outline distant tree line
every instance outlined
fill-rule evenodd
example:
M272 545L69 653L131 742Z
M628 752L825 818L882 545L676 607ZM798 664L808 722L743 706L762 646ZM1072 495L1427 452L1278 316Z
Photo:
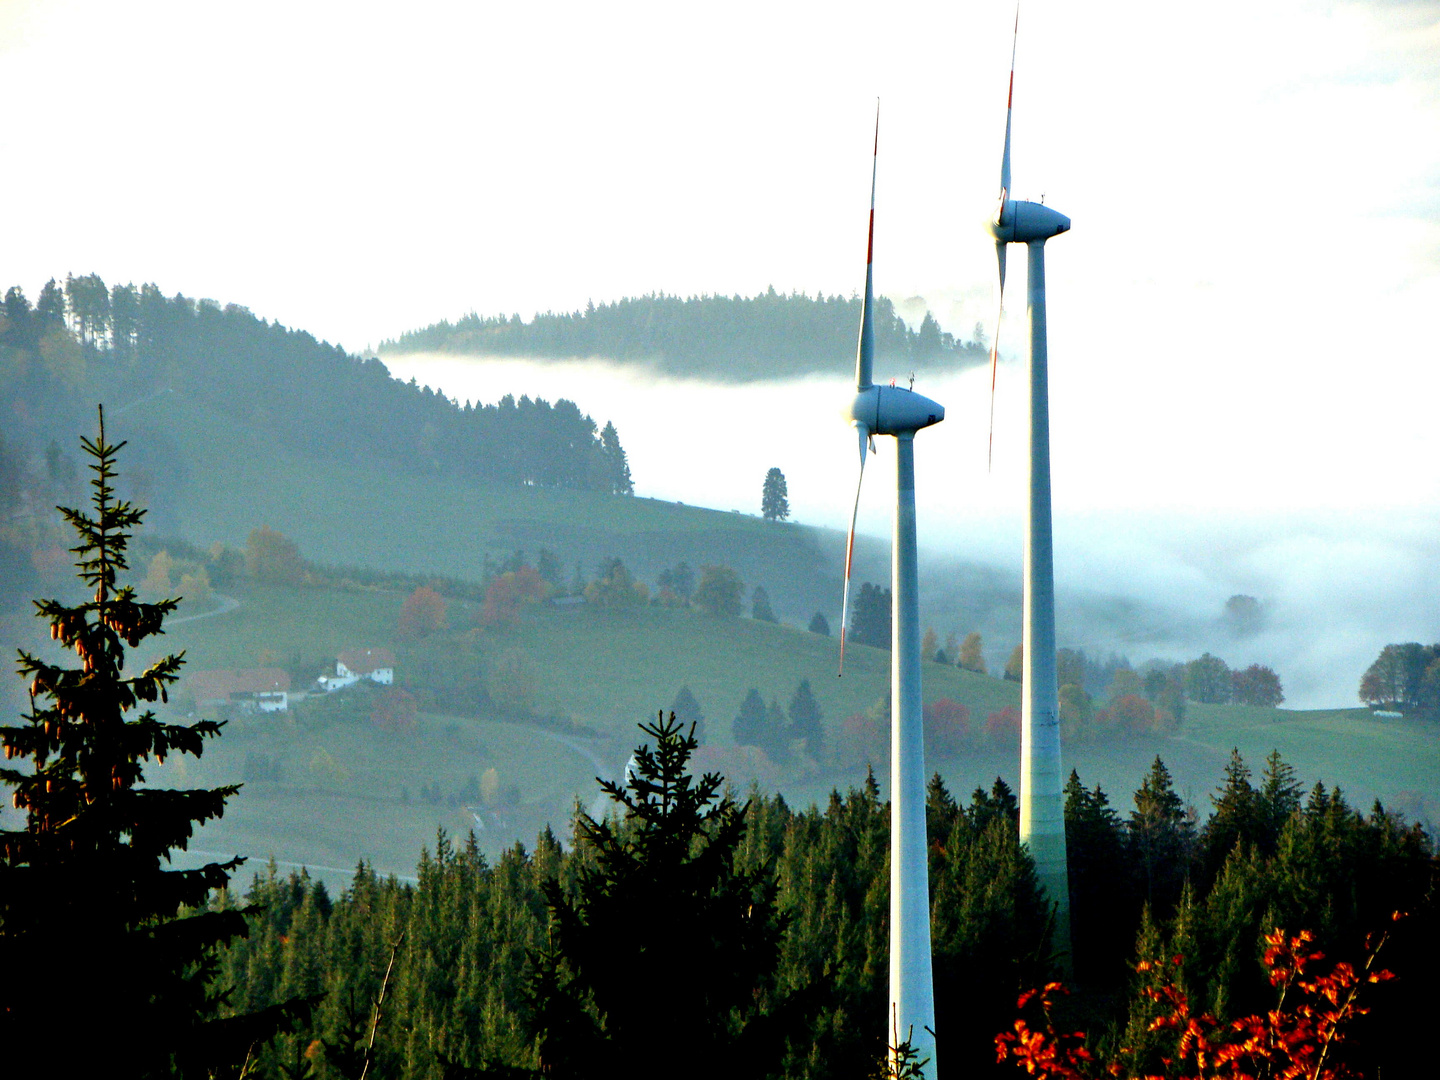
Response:
M72 401L105 397L121 407L167 392L257 429L282 445L311 455L348 461L380 460L403 471L432 472L503 483L633 493L627 458L612 423L600 428L571 401L506 396L494 404L463 405L433 390L393 379L379 359L361 359L310 335L256 317L244 307L163 294L154 284L108 286L94 274L48 282L33 306L18 285L8 290L0 307L0 404L9 416L74 426ZM4 503L12 469L0 454L0 503Z
M1425 646L1415 642L1387 644L1362 676L1359 687L1359 699L1373 708L1403 713L1408 716L1440 721L1440 644Z
M781 294L772 288L754 297L703 295L685 298L658 293L588 306L582 311L537 314L528 324L518 315L483 316L475 313L408 332L382 345L382 352L406 353L434 351L559 359L593 357L647 363L670 375L746 381L821 372L853 372L861 310L859 297ZM928 311L917 329L908 327L888 298L877 299L874 317L877 357L914 368L982 362L988 355L981 331L968 343L943 330Z

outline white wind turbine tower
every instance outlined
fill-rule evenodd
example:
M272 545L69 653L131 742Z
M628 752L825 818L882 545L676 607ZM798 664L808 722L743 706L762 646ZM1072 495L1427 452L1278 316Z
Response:
M843 673L848 601L856 519L867 450L875 435L893 436L896 441L896 495L892 554L891 793L891 840L889 1006L886 1024L887 1045L893 1047L908 1039L922 1060L928 1059L924 1075L936 1076L936 1058L926 830L914 468L914 436L919 430L944 420L944 407L910 389L873 385L873 256L875 165L878 161L878 113L877 109L865 290L856 365L856 393L848 414L858 434L860 471L847 544L840 644L840 668Z
M1045 205L1011 198L1011 118L1018 23L1017 6L998 207L988 227L995 239L999 278L999 306L1003 312L1007 244L1022 243L1028 247L1027 305L1029 318L1029 447L1028 494L1024 549L1023 668L1020 812L1020 840L1030 848L1040 882L1057 908L1055 940L1067 962L1070 951L1070 924L1057 682L1048 398L1045 267L1045 241L1070 229L1070 219ZM994 381L998 358L999 318L998 314L992 350L991 446L993 451Z

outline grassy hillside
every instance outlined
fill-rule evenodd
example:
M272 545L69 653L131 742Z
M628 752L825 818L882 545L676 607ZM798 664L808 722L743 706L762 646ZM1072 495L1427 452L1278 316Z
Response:
M870 708L885 691L889 653L856 646L843 679L835 678L836 641L792 628L745 619L712 619L691 611L650 608L623 615L590 608L567 611L541 606L504 635L469 631L470 612L461 604L450 605L451 630L416 643L396 638L395 627L402 596L388 592L249 587L239 591L240 607L223 615L180 623L163 639L166 648L184 648L193 669L300 661L314 670L345 646L386 646L397 650L399 681L429 678L468 664L482 669L503 652L518 650L533 667L537 713L566 717L594 734L549 730L477 707L453 716L427 712L406 732L387 731L370 722L368 701L358 698L349 713L322 723L307 717L304 704L293 717L240 717L202 763L183 776L162 770L163 782L216 783L244 780L256 756L281 764L282 777L251 779L224 820L204 830L200 850L239 851L344 870L363 856L389 871L405 873L438 826L456 832L481 825L481 844L492 852L515 839L528 839L547 819L563 829L576 800L593 805L596 773L617 774L638 736L635 724L669 703L680 685L690 685L707 716L711 744L730 744L730 723L748 687L784 704L801 678L810 679L833 741L846 715ZM1186 797L1204 811L1232 746L1239 746L1258 772L1265 754L1277 747L1307 783L1339 784L1363 804L1378 796L1403 809L1433 813L1440 794L1436 732L1420 724L1374 720L1364 710L1318 713L1194 705L1181 734L1066 747L1066 761L1088 785L1103 784L1121 812L1155 754L1165 757ZM929 663L924 670L926 700L947 696L966 703L977 726L990 711L1020 702L1018 685ZM958 758L929 762L960 793L1002 776L1018 785L1018 750L981 741ZM779 786L792 801L808 802L863 780L864 769L826 763L819 774L790 773ZM518 788L518 805L476 811L473 784L491 767L502 784ZM434 785L443 794L440 804L421 802L420 789ZM874 764L884 784L884 758Z
M547 546L571 567L578 560L590 575L597 561L617 556L644 578L683 560L695 566L719 561L735 567L747 583L765 583L778 610L806 620L818 603L837 607L839 542L807 527L648 499L533 487L493 486L444 476L417 476L374 465L350 464L295 454L255 430L174 394L136 405L112 422L117 434L138 446L164 442L186 466L155 498L159 501L156 531L206 545L214 541L242 547L250 531L264 523L295 539L308 560L480 580L486 553L500 559L520 547L532 553Z

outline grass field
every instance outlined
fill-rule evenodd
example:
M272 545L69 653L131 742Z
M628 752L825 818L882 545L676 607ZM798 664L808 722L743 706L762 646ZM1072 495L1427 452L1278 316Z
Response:
M477 635L466 628L470 612L452 603L450 631L420 643L396 640L394 628L402 597L393 593L249 586L236 594L242 606L224 615L177 625L163 640L166 648L184 648L195 669L275 663L297 654L317 665L347 646L388 646L398 651L397 678L448 657L519 649L534 664L537 712L563 716L597 733L589 738L508 722L480 711L464 716L422 715L415 729L402 735L377 729L362 716L317 730L281 717L241 717L187 781L239 782L248 756L262 754L285 762L285 779L250 782L223 821L203 831L201 850L238 851L340 869L365 856L387 871L405 874L438 826L457 833L476 825L466 805L427 805L416 798L421 786L437 784L449 798L489 767L521 790L521 806L487 819L479 841L491 852L516 839L529 840L547 819L563 832L576 799L593 804L596 772L615 776L639 736L635 725L669 703L681 684L690 686L707 714L711 743L729 743L729 723L749 686L784 704L802 677L810 679L832 736L845 716L871 707L885 691L888 652L856 646L843 679L835 678L837 642L792 628L745 619L712 619L690 611L652 608L627 614L539 607L504 635ZM1434 813L1440 798L1440 731L1417 723L1377 720L1363 709L1313 713L1194 704L1180 734L1066 747L1065 758L1088 785L1102 784L1121 813L1157 753L1170 766L1180 792L1203 814L1233 745L1260 771L1265 755L1277 748L1305 782L1343 786L1362 807L1377 796L1412 813ZM1020 698L1017 684L929 663L924 670L926 700L947 696L966 703L974 722ZM930 764L959 796L1000 776L1018 786L1018 754L1012 749L979 747L967 754ZM834 769L780 783L788 799L804 804L863 781L863 769Z
M486 555L502 558L519 548L533 553L548 546L570 565L579 559L588 575L599 560L618 556L646 578L684 559L694 566L720 561L734 567L748 583L766 583L778 611L806 620L819 604L834 607L838 572L839 538L801 525L769 523L754 517L647 499L538 488L488 486L447 477L403 472L385 465L317 459L294 453L255 431L172 394L141 404L112 422L118 434L140 446L165 444L185 466L156 517L156 528L204 546L216 541L241 548L251 530L265 524L292 537L311 561L479 580Z

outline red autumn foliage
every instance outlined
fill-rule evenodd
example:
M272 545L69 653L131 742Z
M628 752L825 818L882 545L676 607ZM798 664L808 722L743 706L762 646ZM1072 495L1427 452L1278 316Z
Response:
M383 730L400 731L413 727L418 713L418 703L414 696L406 690L396 687L389 687L381 694L375 704L371 714L371 723Z
M925 756L929 758L947 758L956 756L964 751L970 737L968 707L947 697L939 699L924 706L923 713Z
M1011 1060L1039 1080L1099 1080L1103 1077L1130 1077L1141 1080L1343 1080L1353 1074L1337 1059L1349 1023L1370 1011L1357 1000L1362 987L1393 979L1391 972L1376 967L1376 959L1389 934L1367 940L1366 956L1360 971L1341 961L1323 975L1314 973L1324 954L1310 949L1314 936L1306 930L1292 937L1280 929L1268 935L1264 963L1280 995L1275 1009L1222 1024L1209 1013L1192 1013L1187 997L1174 980L1143 992L1165 1010L1150 1024L1150 1030L1176 1033L1175 1055L1164 1059L1165 1074L1134 1074L1121 1059L1102 1064L1084 1045L1085 1033L1057 1033L1050 1018L1050 996L1065 989L1056 982L1020 996L1020 1010L1037 1001L1044 1015L1044 1028L1033 1030L1024 1018L996 1037L997 1061ZM1154 970L1156 961L1140 963L1139 971ZM1172 961L1177 971L1182 957ZM1132 1053L1122 1047L1121 1058Z
M1003 745L1017 744L1020 740L1022 711L1014 706L1008 706L998 711L989 713L984 726L985 737L991 742Z
M398 621L398 631L405 637L422 637L447 627L447 608L445 600L433 589L427 586L419 586L409 595L402 605Z
M1111 705L1110 712L1114 723L1126 733L1135 734L1145 734L1155 730L1156 708L1144 697L1134 694L1127 694L1119 698Z
M543 599L546 593L546 584L534 567L522 566L519 570L507 572L491 579L476 623L482 628L502 627L510 625L518 618L522 608Z

